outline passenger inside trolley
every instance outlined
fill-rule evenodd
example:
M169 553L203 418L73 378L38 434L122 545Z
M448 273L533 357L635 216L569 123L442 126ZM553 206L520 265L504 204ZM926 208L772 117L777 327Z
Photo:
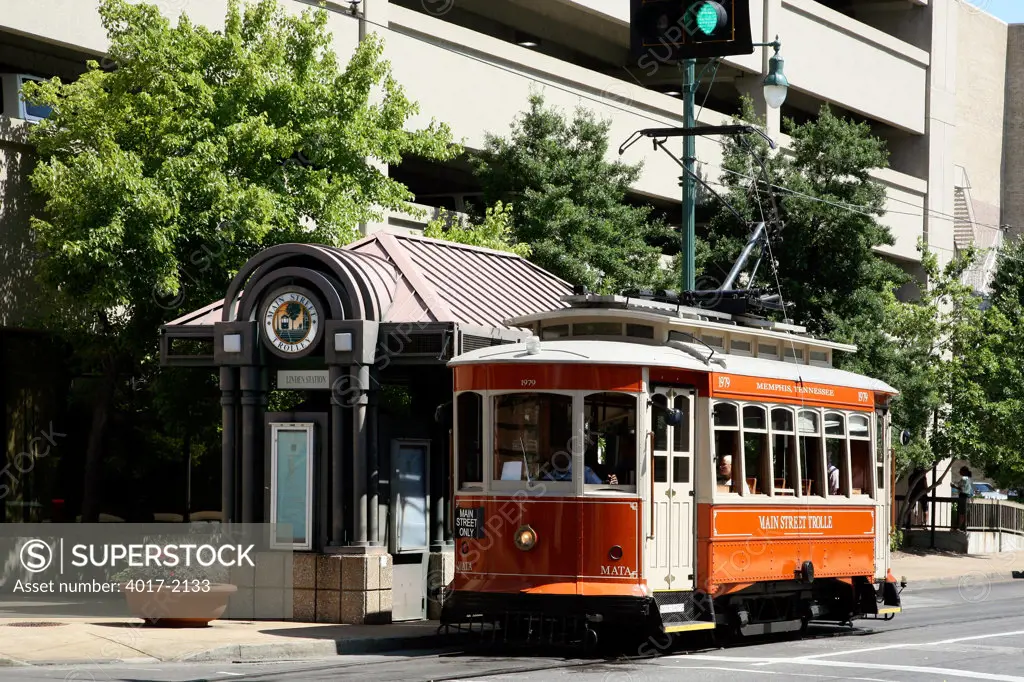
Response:
M733 474L733 456L727 454L720 456L718 470L718 488L719 492L738 492L735 488L732 478ZM752 477L747 479L747 493L756 493L756 483L757 479Z
M584 402L585 436L585 448L584 461L588 468L600 472L604 477L603 484L614 485L636 486L636 425L637 401L634 396L611 393L600 393L587 396ZM588 479L585 483L596 483Z

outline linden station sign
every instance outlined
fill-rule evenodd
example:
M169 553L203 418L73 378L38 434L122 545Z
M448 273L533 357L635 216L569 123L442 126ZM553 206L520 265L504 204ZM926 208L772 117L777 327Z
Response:
M304 390L317 389L328 390L330 386L329 370L278 370L277 375L277 388L283 390Z

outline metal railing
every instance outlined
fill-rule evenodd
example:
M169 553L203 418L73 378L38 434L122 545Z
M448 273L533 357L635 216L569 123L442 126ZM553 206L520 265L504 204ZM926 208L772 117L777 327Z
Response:
M1024 535L1024 505L1017 502L1006 500L980 498L972 498L968 505L967 522L968 530L991 531L999 531L1019 535Z
M1024 505L1015 501L981 498L967 499L966 531L997 531L1024 536ZM905 523L900 523L901 528L911 530L949 531L959 528L958 497L926 497L915 502L908 515ZM902 510L906 496L898 495L896 499L898 510Z

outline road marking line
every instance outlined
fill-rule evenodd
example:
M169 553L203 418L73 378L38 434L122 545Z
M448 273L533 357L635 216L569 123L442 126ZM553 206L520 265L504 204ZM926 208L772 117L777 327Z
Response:
M784 659L778 658L729 657L692 654L681 656L693 660L751 663L759 661L769 661L779 664L802 666L817 666L839 668L850 668L866 670L882 670L892 672L913 672L948 677L988 680L1003 682L1024 682L1024 677L987 673L918 666L909 666L835 661L813 660L802 658Z
M1020 635L1024 635L1024 630L1004 632L955 638L931 642L912 642L849 650L802 656L792 660L804 660L858 654L886 650L920 647L930 647L991 638Z
M787 677L809 677L817 679L831 679L854 680L862 682L892 682L890 681L877 678L823 675L819 674L768 671L766 670L754 670L747 668L733 668L721 666L663 666L675 669L692 670L715 670L733 672L752 673L758 673L768 675L784 675Z

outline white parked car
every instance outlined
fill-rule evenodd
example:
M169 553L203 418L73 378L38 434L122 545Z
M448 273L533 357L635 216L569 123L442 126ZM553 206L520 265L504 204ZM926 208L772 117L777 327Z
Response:
M1008 495L1000 492L994 488L991 484L983 482L975 482L973 486L976 494L980 494L983 498L1004 500L1008 499Z

